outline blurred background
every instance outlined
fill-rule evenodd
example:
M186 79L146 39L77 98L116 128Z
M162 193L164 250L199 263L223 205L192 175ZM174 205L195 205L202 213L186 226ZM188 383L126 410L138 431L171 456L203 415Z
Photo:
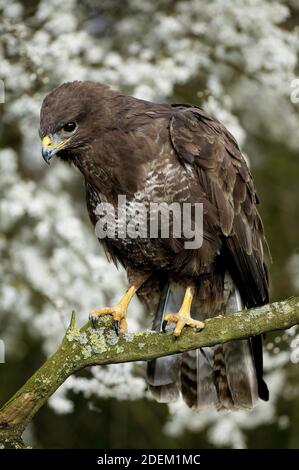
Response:
M71 311L76 308L81 323L85 322L91 308L109 305L117 299L125 286L125 275L106 261L89 223L85 207L83 181L77 171L57 161L48 169L42 159L38 134L39 111L43 97L54 87L67 80L88 79L104 83L140 98L156 101L192 103L203 107L223 122L235 136L249 161L261 203L260 207L273 260L269 266L271 279L271 301L280 300L299 293L299 106L295 80L299 75L298 61L299 41L299 4L297 0L136 0L42 0L12 1L0 0L0 78L5 89L1 90L0 157L0 279L0 339L5 342L6 360L0 367L0 400L3 404L58 346L69 320ZM260 403L252 412L220 413L209 411L199 414L192 412L182 402L164 406L153 402L146 389L143 364L124 364L92 368L68 379L36 417L26 432L25 439L28 445L44 448L226 448L286 448L299 447L299 328L293 328L289 331L268 335L265 347L265 365L271 396L270 403ZM143 316L140 305L135 301L129 311L129 325L132 330L150 327L150 318Z

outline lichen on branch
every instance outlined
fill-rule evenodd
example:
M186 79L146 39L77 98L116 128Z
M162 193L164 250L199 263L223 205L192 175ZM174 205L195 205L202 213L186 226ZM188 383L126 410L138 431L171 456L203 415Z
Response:
M109 364L136 361L148 361L158 357L223 343L236 339L240 339L275 330L283 330L299 323L299 298L295 297L287 300L248 310L244 310L227 316L219 316L206 320L204 329L200 333L186 327L178 339L174 338L170 331L163 333L148 331L133 333L128 333L117 336L112 327L112 317L101 317L97 329L92 328L89 322L79 329L76 323L76 316L73 312L69 327L59 348L0 410L0 443L6 447L20 448L24 445L21 438L23 432L28 424L40 408L69 376L88 366Z

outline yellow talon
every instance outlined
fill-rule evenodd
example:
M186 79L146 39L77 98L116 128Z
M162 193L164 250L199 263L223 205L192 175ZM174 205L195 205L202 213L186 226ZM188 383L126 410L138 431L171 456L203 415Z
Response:
M204 323L200 321L192 319L190 314L191 310L192 301L194 296L194 288L189 286L186 290L183 302L179 311L177 314L169 313L165 315L164 320L166 322L173 323L177 323L173 333L175 337L178 337L181 333L183 329L186 325L196 329L200 329L204 328Z
M90 312L89 319L95 327L96 322L99 317L107 315L111 315L115 322L115 328L117 333L119 332L123 333L127 331L127 323L126 318L128 305L137 290L135 286L131 286L124 295L121 299L114 307L106 308L95 309Z

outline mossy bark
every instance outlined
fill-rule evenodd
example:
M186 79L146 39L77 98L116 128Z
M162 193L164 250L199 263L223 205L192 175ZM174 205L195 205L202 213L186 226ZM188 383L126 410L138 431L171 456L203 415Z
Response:
M204 328L200 333L186 327L180 337L175 340L170 331L165 334L148 331L117 336L112 328L112 322L111 317L104 317L100 320L97 330L93 329L89 322L80 329L76 326L76 318L73 312L70 325L59 348L3 407L0 411L0 443L6 447L20 448L24 446L21 437L24 430L39 409L66 379L75 372L88 366L135 361L147 361L158 357L226 342L235 339L240 339L275 330L286 329L299 323L299 297L257 308L243 311L227 316L220 316L207 320Z

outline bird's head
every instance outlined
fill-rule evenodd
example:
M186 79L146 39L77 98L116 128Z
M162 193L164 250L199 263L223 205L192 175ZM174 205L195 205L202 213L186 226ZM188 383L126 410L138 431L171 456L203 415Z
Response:
M102 101L108 87L91 82L85 82L76 81L66 83L56 88L46 96L41 107L39 132L42 144L42 156L48 164L55 154L64 160L71 160L89 145L93 139L98 133L95 127L100 125L101 120L98 111L101 107L98 101Z

